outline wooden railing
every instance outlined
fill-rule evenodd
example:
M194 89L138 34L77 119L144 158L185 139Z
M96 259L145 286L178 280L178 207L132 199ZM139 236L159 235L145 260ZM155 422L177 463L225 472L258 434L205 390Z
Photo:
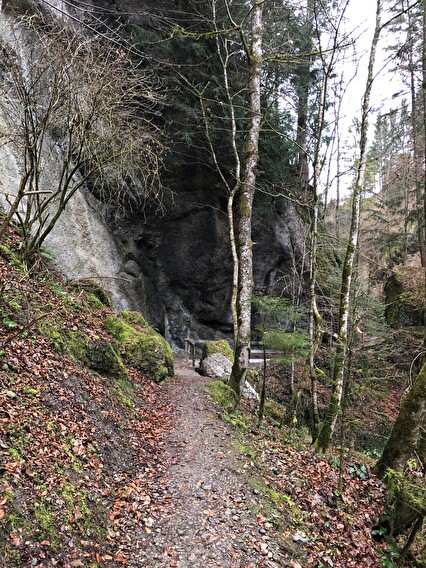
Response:
M191 359L192 361L192 366L195 366L195 344L190 338L184 340L185 360L187 361Z

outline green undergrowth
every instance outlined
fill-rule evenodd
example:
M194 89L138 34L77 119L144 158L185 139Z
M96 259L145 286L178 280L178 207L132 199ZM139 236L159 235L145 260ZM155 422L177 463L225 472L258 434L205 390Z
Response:
M236 394L229 385L220 380L213 381L207 384L207 388L210 395L216 404L220 405L224 410L228 412L232 412L236 408L237 402Z
M207 389L214 402L223 408L222 418L236 428L244 431L248 430L250 423L250 419L247 415L240 411L237 405L237 399L235 393L229 385L220 380L208 382Z
M285 527L289 526L293 528L298 528L303 527L303 518L300 510L292 498L285 493L277 490L260 479L253 476L248 476L247 480L251 487L260 493L264 498L260 507L264 514L277 528L281 530Z

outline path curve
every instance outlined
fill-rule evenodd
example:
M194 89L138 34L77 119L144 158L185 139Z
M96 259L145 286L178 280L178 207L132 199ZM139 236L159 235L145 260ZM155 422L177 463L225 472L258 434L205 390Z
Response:
M221 410L206 393L206 385L211 380L198 374L182 360L177 360L175 366L176 378L166 387L175 407L175 428L168 440L165 460L171 464L168 472L166 491L170 498L168 513L162 516L144 553L146 566L156 567L199 568L215 567L230 568L274 568L278 566L290 566L288 559L280 553L278 546L256 521L256 509L260 496L244 483L244 461L235 444L235 433L230 425L220 418Z

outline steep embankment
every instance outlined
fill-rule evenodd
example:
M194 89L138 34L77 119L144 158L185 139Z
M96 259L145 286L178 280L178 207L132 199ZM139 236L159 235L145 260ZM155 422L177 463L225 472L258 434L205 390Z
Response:
M72 289L54 277L38 263L29 269L19 258L19 236L11 233L0 247L0 566L74 566L121 565L128 562L140 540L140 533L161 502L161 495L153 496L166 469L160 458L164 433L170 426L171 417L160 387L145 376L163 378L172 371L171 352L161 338L145 325L140 315L130 313L119 317L102 303L108 300L98 287L89 285L90 292L84 291L85 286Z

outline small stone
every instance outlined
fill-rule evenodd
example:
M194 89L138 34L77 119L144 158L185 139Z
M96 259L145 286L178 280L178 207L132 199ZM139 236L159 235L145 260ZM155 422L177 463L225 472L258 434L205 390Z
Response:
M255 489L253 489L253 494L258 495L260 494L259 490Z
M306 544L308 541L309 543L309 538L307 537L305 533L301 532L302 533L295 533L293 536L293 541L297 543Z
M262 555L268 555L268 548L267 544L262 542L261 544L260 542L260 550Z
M207 483L208 484L203 484L202 487L204 491L208 492L212 491L212 485Z

